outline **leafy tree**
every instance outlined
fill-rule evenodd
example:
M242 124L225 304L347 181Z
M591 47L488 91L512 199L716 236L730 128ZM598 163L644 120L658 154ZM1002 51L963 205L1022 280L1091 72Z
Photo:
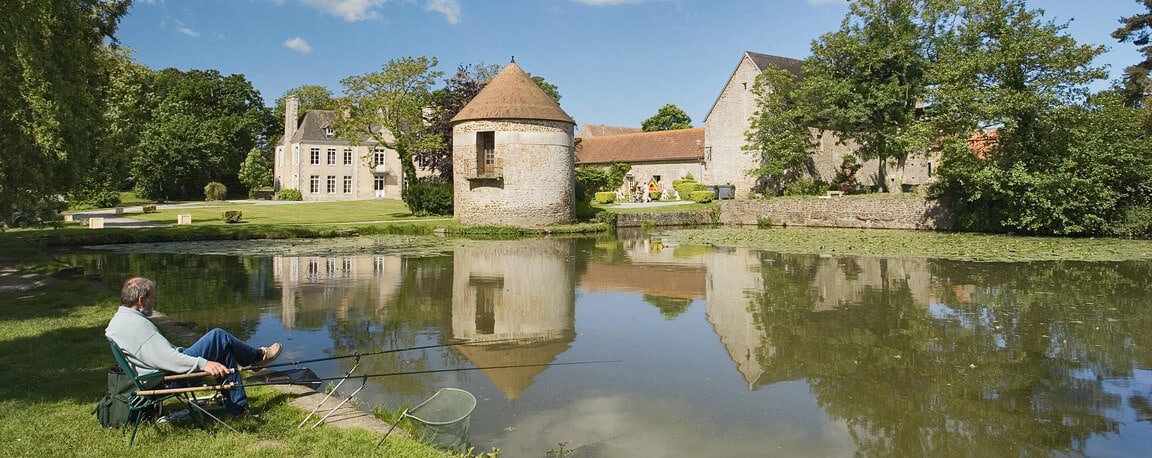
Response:
M751 120L751 125L746 134L745 152L757 156L759 166L747 172L752 176L761 177L775 195L781 194L785 186L803 175L809 152L814 147L810 131L807 105L797 98L799 94L796 87L799 82L791 72L779 68L768 68L758 76L753 86L753 92L756 97L757 109Z
M258 188L271 185L273 180L273 174L271 162L263 151L258 148L251 148L244 161L240 166L238 175L239 181L249 189L249 198L254 197L254 191Z
M198 197L204 182L217 181L227 184L238 184L238 170L248 151L259 146L270 123L270 115L259 94L242 75L223 76L215 70L193 70L185 72L174 69L167 69L156 73L150 82L148 104L151 108L150 121L141 133L132 167L132 175L137 193L142 197L161 200Z
M126 12L130 2L126 0L28 0L7 3L0 18L0 91L0 113L4 114L0 127L0 224L18 223L17 218L32 222L58 220L55 212L60 206L59 197L73 191L87 171L103 128L104 95L107 85L107 67L102 58L105 40L113 38L119 20Z
M335 110L338 106L337 100L326 87L315 85L303 85L288 90L276 100L272 113L274 125L270 128L273 134L269 137L278 138L284 130L284 123L286 107L285 100L293 94L297 97L299 105L298 117L309 110ZM270 141L272 145L280 141Z
M1080 151L1081 146L1069 142L1085 138L1074 130L1083 126L1053 122L1053 116L1068 116L1067 108L1087 96L1087 82L1104 77L1102 70L1090 66L1092 60L1103 51L1100 47L1080 44L1064 32L1065 26L1045 21L1037 11L1028 10L1022 0L967 0L953 13L958 20L934 44L940 62L932 68L933 89L928 93L932 130L942 135L939 144L943 160L935 191L954 198L961 227L967 229L1049 234L1099 233L1108 215L1097 210L1117 197L1115 192L1084 194L1088 190L1101 188L1081 179L1096 180L1105 187L1115 179L1115 170L1090 168L1092 160L1082 155L1101 157L1109 148ZM996 141L982 154L973 154L967 143L973 132L990 128L996 129Z
M445 80L445 87L434 91L429 129L432 134L440 137L443 147L439 149L417 153L416 158L422 167L433 171L451 183L453 177L452 156L452 126L451 119L481 91L486 85L500 70L499 66L481 63L473 65L460 65L452 76Z
M536 83L552 100L559 104L562 96L560 94L557 86L548 82L542 77L538 76L534 76L529 73L528 75L531 77L532 81Z
M889 160L894 160L900 169L908 157L921 152L923 145L916 125L920 119L918 107L924 100L927 84L924 76L930 64L925 48L927 37L934 29L931 23L937 16L931 0L861 0L852 3L839 31L824 35L814 42L811 56L805 63L801 100L817 105L807 110L809 123L835 131L842 139L852 141L860 146L854 153L862 160L876 159L878 163L877 184L888 190L887 170ZM889 190L897 193L901 190L897 187Z
M644 132L648 132L668 130L687 129L692 127L691 118L679 108L672 104L666 104L657 111L657 113L642 122L642 128Z
M414 157L418 154L440 150L443 146L441 138L431 132L423 109L432 102L432 86L443 73L433 69L438 64L435 58L421 56L395 59L385 63L380 71L349 77L342 80L345 97L340 100L340 110L348 115L335 118L335 123L340 137L354 145L368 141L387 146L397 151L406 183L416 183Z
M1144 60L1125 69L1125 75L1123 83L1124 102L1130 106L1140 106L1152 91L1152 82L1149 78L1149 73L1152 69L1152 1L1146 0L1135 0L1146 8L1147 12L1119 19L1122 25L1112 33L1112 37L1121 42L1130 42L1137 47L1144 56Z

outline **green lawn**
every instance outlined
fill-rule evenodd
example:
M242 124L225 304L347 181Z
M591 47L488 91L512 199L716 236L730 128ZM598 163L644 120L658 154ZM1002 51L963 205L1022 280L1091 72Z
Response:
M175 224L179 214L191 214L193 225L210 224L224 224L221 215L223 211L234 210L242 212L242 224L292 224L296 225L319 224L344 224L393 221L400 220L440 220L446 217L414 217L403 202L399 200L361 200L363 201L282 203L262 205L249 201L217 203L203 202L185 203L175 207L162 207L157 213L139 213L133 208L126 216L133 219Z
M9 381L0 386L0 457L80 456L370 456L380 433L323 427L312 430L295 428L306 412L289 405L286 395L267 387L249 389L250 405L264 411L260 417L229 421L239 434L216 427L207 432L187 424L142 425L135 447L129 448L119 429L102 429L91 411L106 388L106 374L113 361L102 331L118 305L114 293L83 280L60 280L38 289L8 294L0 293L0 367L4 367ZM389 438L387 456L438 457L446 455L394 433Z

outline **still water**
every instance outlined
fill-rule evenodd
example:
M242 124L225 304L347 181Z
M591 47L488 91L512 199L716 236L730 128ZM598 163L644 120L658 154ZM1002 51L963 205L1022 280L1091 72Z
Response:
M243 255L174 254L181 245L155 245L150 253L99 252L74 256L116 287L129 275L145 275L159 280L159 311L205 328L221 326L256 344L284 341L283 362L451 342L522 340L365 356L357 374L608 360L618 363L542 366L372 378L357 397L365 406L415 405L442 387L464 388L480 400L471 420L471 441L480 451L499 446L504 457L543 456L562 445L579 457L750 456L1151 456L1152 445L1152 262L1064 262L984 263L912 258L835 257L773 253L744 249L664 245L658 237L477 242L442 250L371 250L341 254ZM322 377L340 376L351 368L352 358L308 365ZM350 392L361 383L348 382L342 391Z

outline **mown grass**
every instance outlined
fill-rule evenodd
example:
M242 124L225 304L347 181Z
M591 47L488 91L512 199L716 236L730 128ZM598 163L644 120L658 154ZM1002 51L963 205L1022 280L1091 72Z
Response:
M227 202L195 202L172 206L162 206L157 213L144 213L132 212L126 216L136 220L163 223L176 224L178 214L190 214L194 225L224 225L221 215L224 211L234 210L243 212L242 222L232 225L259 224L330 225L341 225L404 221L444 220L452 217L414 217L402 201L389 199L339 202L300 202L265 204L258 205L251 201Z
M312 430L295 428L306 412L288 405L289 396L266 386L250 389L250 406L262 411L260 417L228 421L240 433L233 433L217 426L209 430L197 429L193 424L143 424L132 449L119 429L103 429L92 414L96 401L106 389L107 370L113 363L102 331L118 305L113 293L82 280L57 280L36 290L0 294L0 366L5 368L7 380L0 388L0 457L75 456L374 456L438 457L447 455L395 433L389 437L387 451L372 452L380 433L324 427Z
M740 246L779 252L843 255L940 258L973 261L1034 261L1057 260L1110 261L1141 259L1152 259L1152 240L1032 237L963 233L866 229L774 228L762 229L725 228L668 231L666 235L668 241L682 245Z

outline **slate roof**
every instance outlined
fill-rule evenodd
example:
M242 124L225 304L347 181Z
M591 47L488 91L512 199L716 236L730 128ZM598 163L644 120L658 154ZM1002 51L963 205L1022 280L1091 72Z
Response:
M802 66L804 61L786 57L764 54L747 51L746 53L761 72L771 67L781 68L790 72L797 76L802 76Z
M631 163L642 162L685 160L699 161L703 158L702 144L704 139L704 128L699 128L685 129L583 138L577 141L575 151L575 164L606 164L614 161Z
M613 126L584 124L580 126L577 136L582 138L626 134L643 132L642 128L636 127Z
M336 115L336 111L324 110L308 110L304 115L299 127L293 135L291 142L295 143L302 142L331 141L336 140L325 135L323 128L330 126Z
M479 120L508 119L559 121L575 124L571 117L564 112L516 63L512 62L502 69L452 120L453 124L464 121Z

